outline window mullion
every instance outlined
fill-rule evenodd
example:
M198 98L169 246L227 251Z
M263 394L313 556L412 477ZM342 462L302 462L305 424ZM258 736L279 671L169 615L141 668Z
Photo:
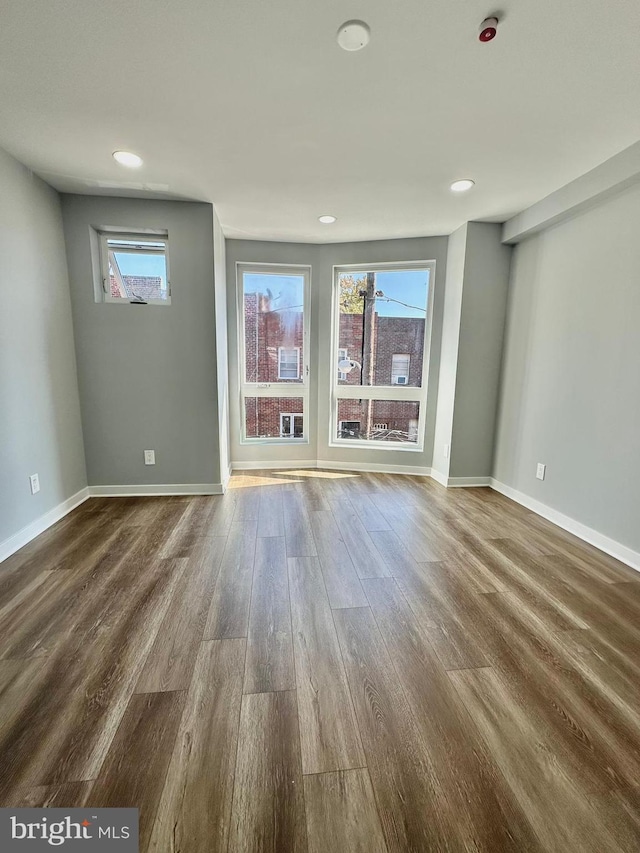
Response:
M291 383L282 382L278 383L253 384L247 383L242 384L241 389L242 394L246 397L289 397L294 398L298 397L302 398L308 396L309 390L308 385L300 383Z
M364 399L409 401L421 401L425 398L426 388L407 386L374 386L336 385L333 392L336 399Z

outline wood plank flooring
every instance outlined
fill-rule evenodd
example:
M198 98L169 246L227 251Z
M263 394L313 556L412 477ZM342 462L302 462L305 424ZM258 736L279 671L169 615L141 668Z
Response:
M293 469L234 476L224 497L91 499L0 565L0 806L134 806L140 808L141 853L354 853L543 851L547 853L636 853L640 848L640 574L489 489L445 489L427 478Z

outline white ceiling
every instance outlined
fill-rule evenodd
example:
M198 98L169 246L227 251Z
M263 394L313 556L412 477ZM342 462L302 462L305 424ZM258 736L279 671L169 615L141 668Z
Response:
M449 233L466 219L503 220L640 139L640 2L633 0L507 0L496 41L483 45L476 40L480 21L496 7L475 0L111 0L0 0L0 144L58 188L70 192L169 196L214 201L227 236L315 242L357 240ZM358 53L342 52L334 38L340 24L353 17L368 21L372 34L370 46ZM145 158L141 171L124 170L111 159L113 149L131 149ZM477 186L467 195L455 196L447 189L452 179L473 177ZM333 212L339 221L330 227L318 224L317 215Z

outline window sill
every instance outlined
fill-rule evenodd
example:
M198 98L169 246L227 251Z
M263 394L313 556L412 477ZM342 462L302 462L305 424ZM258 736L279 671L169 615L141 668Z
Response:
M102 304L108 305L145 306L167 307L171 306L171 299L169 298L161 300L157 299L150 299L143 301L138 301L121 298L104 298L98 301Z
M331 439L328 446L334 448L348 448L360 450L380 450L389 451L416 452L420 453L424 452L424 445L412 443L392 442L361 441L348 439L342 440Z
M309 445L309 439L307 438L298 439L273 437L274 438L245 438L240 440L240 444L246 446L257 445L262 446L277 445L298 446Z

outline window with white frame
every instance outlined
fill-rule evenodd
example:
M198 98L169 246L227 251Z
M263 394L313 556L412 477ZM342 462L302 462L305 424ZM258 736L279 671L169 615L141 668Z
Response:
M392 354L391 379L391 383L394 385L408 385L409 383L410 354Z
M99 232L101 276L102 281L103 301L113 303L156 305L170 305L169 251L167 234L127 234L116 232Z
M242 433L242 443L290 441L307 441L307 429L309 358L309 299L310 269L306 267L286 267L279 265L237 264L239 362Z
M414 263L383 264L362 267L344 266L334 268L333 313L333 350L338 360L332 365L330 443L334 446L348 445L353 448L375 447L398 450L423 450L427 394L427 375L435 269L434 260ZM337 364L347 349L351 365L349 371L338 371Z
M360 438L360 421L349 421L345 420L339 422L339 433L341 438L350 439L350 440Z
M303 438L303 413L280 413L280 433L282 438Z
M338 364L342 361L348 358L348 348L338 348ZM338 370L338 381L346 381L349 375L345 372Z
M299 377L299 359L300 351L298 347L289 348L283 347L279 347L278 352L278 379L292 379L297 380Z

